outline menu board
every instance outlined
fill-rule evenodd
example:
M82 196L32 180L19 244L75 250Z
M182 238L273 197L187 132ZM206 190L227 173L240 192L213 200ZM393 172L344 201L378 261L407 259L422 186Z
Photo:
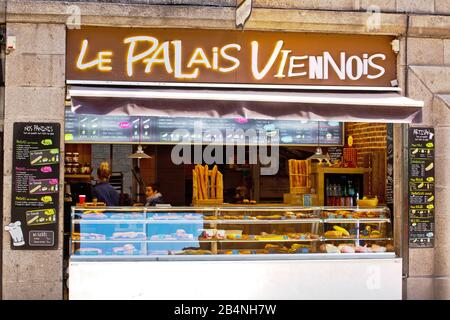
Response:
M271 120L245 119L173 117L127 116L106 116L74 114L70 109L66 107L65 143L127 143L138 142L174 144L181 143L209 143L213 142L229 144L255 144L266 139L278 135L280 145L317 145L318 141L321 145L330 146L342 145L343 123L334 121L326 121L320 122L319 129L316 121Z
M386 203L391 211L393 210L394 186L394 152L393 129L393 124L387 124L387 155L386 162L387 166L386 173Z
M13 145L12 198L11 223L5 228L12 236L11 248L18 250L34 250L57 249L57 243L60 169L60 125L56 123L14 123Z
M409 128L409 148L408 146L409 157L408 169L409 173L409 188L408 192L409 204L408 208L409 216L409 246L412 248L434 248L435 230L434 212L435 208L435 155L434 132L434 128Z
M327 152L330 157L330 162L334 163L337 161L342 162L343 152L343 148L341 147L329 147L328 149L327 147Z

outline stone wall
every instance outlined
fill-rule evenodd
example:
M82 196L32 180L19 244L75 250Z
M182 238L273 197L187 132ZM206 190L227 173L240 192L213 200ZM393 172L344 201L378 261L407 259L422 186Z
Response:
M316 10L364 11L368 10L372 11L410 13L421 13L450 14L450 4L448 0L253 0L253 8L274 8L293 9ZM49 1L84 2L119 3L124 4L161 5L207 6L236 7L236 0L217 0L213 1L203 0L46 0Z
M12 160L12 145L13 123L30 121L37 122L58 122L64 128L65 79L65 25L45 24L30 24L11 23L7 25L8 31L17 37L17 49L9 54L6 59L5 108L4 155L5 162L3 172L4 176L3 195L3 227L10 222L11 214ZM10 250L10 236L3 236L3 291L3 299L62 299L62 230L63 220L62 213L63 200L61 192L60 197L58 250L32 251ZM64 183L60 181L60 190L64 190ZM65 146L62 135L61 145ZM61 165L61 178L64 170Z
M450 258L449 226L450 222L450 180L448 166L450 158L450 39L450 0L444 0L283 0L255 0L253 13L246 25L246 29L305 32L324 32L358 34L370 33L395 35L401 38L401 49L398 68L400 83L410 97L425 101L424 124L434 126L436 130L436 207L436 249L406 249L409 254L409 277L407 285L409 298L449 298ZM65 24L68 20L71 1L8 0L8 32L17 37L17 49L6 57L5 142L3 226L10 221L12 125L14 121L55 121L63 124L64 118L65 76L64 72L65 42ZM178 27L235 29L233 1L204 1L200 0L144 1L154 5L116 5L106 1L94 3L85 1L77 3L81 11L81 22L85 25L136 27ZM62 249L54 251L10 251L10 237L3 237L3 299L60 299L62 295ZM370 31L367 27L367 8L372 4L378 5L382 11L380 28ZM403 162L400 156L401 148L396 148L396 178L400 181ZM164 172L176 180L173 168L167 167ZM395 126L395 135L401 138L401 126ZM396 221L401 221L403 212L399 209L396 213ZM396 191L396 201L402 198L400 186ZM409 26L407 16L402 12L417 13L409 15ZM165 6L157 4L178 4L175 6ZM408 29L408 42L404 37ZM129 1L136 4L140 0ZM179 185L180 191L185 186Z
M410 97L425 101L425 111L422 125L435 127L436 157L436 180L435 249L410 249L408 289L408 298L421 298L450 299L450 171L449 167L450 159L450 39L440 38L423 38L416 35L408 39L407 63L408 67L408 92Z

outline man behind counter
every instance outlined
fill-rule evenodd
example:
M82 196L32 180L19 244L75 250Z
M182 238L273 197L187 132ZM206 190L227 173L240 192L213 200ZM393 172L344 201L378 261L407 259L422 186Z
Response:
M152 183L154 184L149 184L146 188L146 197L147 195L145 206L154 206L158 204L164 204L164 200L162 194L158 191L159 187L159 183Z

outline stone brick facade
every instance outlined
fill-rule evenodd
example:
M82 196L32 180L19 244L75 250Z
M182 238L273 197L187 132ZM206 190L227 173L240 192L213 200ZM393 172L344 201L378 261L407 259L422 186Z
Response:
M405 256L406 273L409 277L406 285L408 298L450 298L450 171L448 167L450 153L450 0L297 0L255 0L252 15L246 25L247 29L276 31L345 33L350 34L388 34L397 36L401 42L401 49L398 60L398 80L405 93L410 97L425 102L423 125L434 127L436 132L436 208L436 247L432 249L406 249L401 253ZM6 80L5 99L3 215L3 226L10 222L12 127L14 121L55 121L64 124L65 77L65 46L66 24L70 16L69 6L76 4L80 8L82 25L126 27L175 27L235 29L234 0L210 1L199 0L147 1L143 0L89 1L61 1L9 0L6 18L8 34L17 36L17 49L6 56ZM62 242L55 251L11 251L9 237L3 237L3 266L2 299L62 299ZM404 186L399 182L394 195L397 206L395 213L396 242L408 240L400 237L404 229ZM381 23L375 30L369 30L367 22L369 15L366 11L371 5L379 6ZM401 153L401 148L397 147L395 153L395 174L398 181L402 181L402 172L406 162ZM402 140L402 127L396 124L394 131L400 144Z

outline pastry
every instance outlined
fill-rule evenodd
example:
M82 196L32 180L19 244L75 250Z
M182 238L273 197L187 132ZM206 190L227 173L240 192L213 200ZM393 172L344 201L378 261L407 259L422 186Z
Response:
M213 253L209 250L195 249L186 249L179 253L176 254L187 255L198 255L211 254Z
M377 212L370 211L366 213L368 218L377 218L379 217L379 213Z
M373 244L371 247L371 251L374 252L378 253L383 252L387 252L386 247L377 245L378 244Z
M333 229L337 231L342 233L343 236L350 236L350 234L346 229L339 226L333 226Z
M342 232L334 230L329 230L324 233L324 236L327 238L339 238L343 236Z
M103 250L98 248L80 248L76 250L75 253L77 253L81 255L99 255L103 254Z
M88 233L79 233L78 235L79 239L77 240L106 240L106 236L104 234Z
M358 246L355 248L355 252L360 253L366 253L370 252L370 250L366 245L364 246Z
M322 252L331 253L340 253L340 250L335 246L331 244L323 244L325 245L321 245L320 248Z
M112 235L111 239L113 240L128 239L144 239L146 238L146 234L143 232L114 232Z
M355 253L355 248L353 246L347 245L339 245L338 248L339 249L341 253Z

